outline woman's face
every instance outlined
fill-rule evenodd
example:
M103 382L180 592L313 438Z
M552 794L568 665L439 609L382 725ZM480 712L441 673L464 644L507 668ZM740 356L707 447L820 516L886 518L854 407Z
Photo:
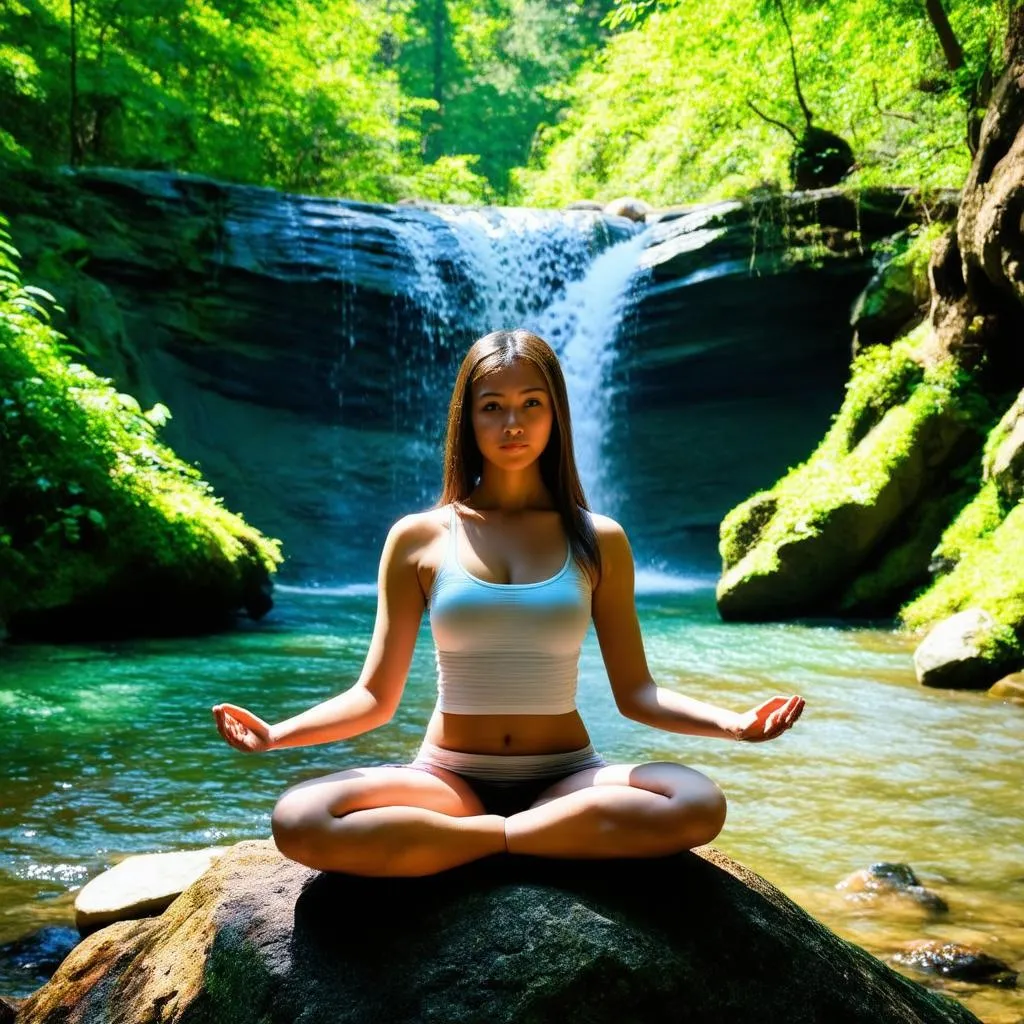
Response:
M504 469L522 469L538 459L548 444L554 420L552 400L544 376L535 365L525 360L517 361L480 379L471 386L472 422L476 441L484 460Z

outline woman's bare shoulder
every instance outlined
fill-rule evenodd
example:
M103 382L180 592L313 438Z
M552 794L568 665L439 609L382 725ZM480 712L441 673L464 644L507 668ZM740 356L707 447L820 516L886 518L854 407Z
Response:
M622 526L612 517L590 511L586 512L592 523L599 542L613 542L625 539L625 532Z
M601 582L623 579L631 586L633 575L635 571L632 552L626 533L621 524L611 517L595 513L589 513L594 529L601 561Z
M450 517L450 506L442 506L408 514L399 519L391 528L389 538L395 545L406 550L421 548L434 542L440 537L447 535Z

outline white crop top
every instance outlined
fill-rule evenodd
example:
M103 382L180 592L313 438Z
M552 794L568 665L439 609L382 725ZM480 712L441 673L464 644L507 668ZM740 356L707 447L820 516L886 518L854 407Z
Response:
M545 581L523 584L494 584L470 575L459 562L457 551L459 517L452 506L448 547L431 589L429 616L436 652L439 711L460 714L562 714L575 711L579 653L591 616L591 587L569 551L560 572Z

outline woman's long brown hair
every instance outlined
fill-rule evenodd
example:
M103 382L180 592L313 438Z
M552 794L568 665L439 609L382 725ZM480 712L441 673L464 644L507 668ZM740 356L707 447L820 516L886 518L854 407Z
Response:
M591 519L585 514L589 509L575 462L568 397L564 376L556 354L549 344L537 335L522 328L494 331L480 338L470 347L459 368L449 407L444 451L443 484L437 506L466 501L483 473L483 459L476 442L472 422L471 387L478 380L519 360L527 361L536 367L543 376L552 401L553 423L548 443L539 460L542 480L551 494L568 538L573 557L595 584L600 577L600 553Z

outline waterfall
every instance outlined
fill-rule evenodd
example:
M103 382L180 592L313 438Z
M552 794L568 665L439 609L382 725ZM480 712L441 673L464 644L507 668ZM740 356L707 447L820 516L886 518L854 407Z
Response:
M449 227L457 243L462 275L474 284L472 301L460 306L437 286L437 273L427 274L417 298L438 327L436 343L444 345L446 337L464 337L468 326L475 337L496 329L524 327L546 339L560 356L568 387L577 460L583 484L593 508L615 515L615 492L605 473L605 446L616 406L612 375L622 319L643 273L638 266L644 244L643 231L637 227L618 242L611 237L606 220L592 212L446 207L434 211ZM443 380L423 381L434 407L446 401L453 381L450 372ZM421 233L415 241L422 244L428 237Z

